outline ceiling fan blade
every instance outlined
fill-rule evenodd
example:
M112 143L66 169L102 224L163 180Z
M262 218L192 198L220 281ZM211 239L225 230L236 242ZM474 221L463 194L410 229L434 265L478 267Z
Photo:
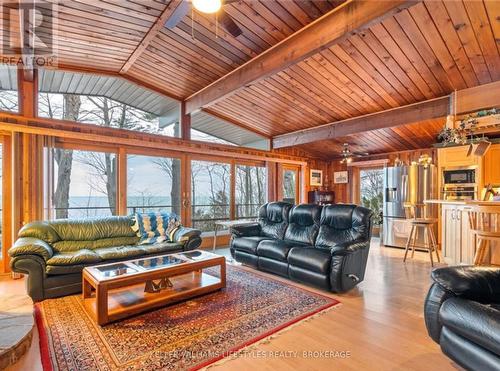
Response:
M191 9L191 5L189 1L187 0L183 0L176 8L172 13L165 23L165 27L169 29L174 29L183 18L188 14Z
M219 12L219 20L223 28L228 32L234 37L236 37L242 34L243 33L241 29L239 27L233 20L224 10L225 9L221 9Z

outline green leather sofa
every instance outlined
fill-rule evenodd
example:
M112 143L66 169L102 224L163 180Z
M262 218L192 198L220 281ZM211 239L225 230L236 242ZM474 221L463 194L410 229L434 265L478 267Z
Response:
M83 268L87 266L131 259L146 256L150 256L195 249L201 245L200 230L183 227L177 230L173 237L173 242L166 242L149 245L138 245L139 240L132 228L134 221L132 216L115 216L111 217L86 219L63 219L52 221L38 221L27 224L19 231L18 238L14 245L8 252L11 258L11 267L13 271L27 275L27 291L33 300L37 301L81 292Z

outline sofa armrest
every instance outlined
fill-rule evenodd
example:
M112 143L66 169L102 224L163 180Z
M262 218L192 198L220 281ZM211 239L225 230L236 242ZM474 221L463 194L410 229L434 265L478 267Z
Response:
M346 255L352 253L356 252L356 251L368 248L370 243L369 241L361 240L354 240L352 241L348 241L332 246L330 249L332 256Z
M9 257L15 257L23 255L35 255L40 256L46 261L53 256L53 251L51 246L43 240L31 237L22 237L17 239L14 245L8 251Z
M195 238L199 238L201 235L201 231L197 229L185 227L181 227L176 231L175 232L173 238L174 242L184 242L184 243L190 240Z
M425 322L429 336L439 344L442 326L439 315L441 307L448 299L455 297L460 297L474 301L490 303L496 302L500 302L500 269L491 267L463 266L453 266L455 267L436 268L431 275L433 282L429 290L424 305L424 314Z
M44 286L45 280L47 276L46 271L46 262L40 255L19 255L12 258L10 262L10 266L13 272L15 272L27 275L26 280L26 287L28 295L32 298L33 301L37 302L45 299Z
M251 224L241 225L232 226L230 229L231 234L235 236L236 237L243 237L260 236L261 232L261 228L260 224L256 222L256 223Z
M454 294L456 296L475 301L486 303L500 303L500 268L490 267L468 266L453 266L455 267L436 268L431 274L433 281L447 291Z

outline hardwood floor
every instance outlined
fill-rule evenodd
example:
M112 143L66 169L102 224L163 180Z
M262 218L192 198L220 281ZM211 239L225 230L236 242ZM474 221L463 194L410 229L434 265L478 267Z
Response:
M426 253L417 252L415 258L404 263L402 261L404 250L380 247L378 239L373 239L365 281L357 288L346 294L330 294L317 290L326 295L331 295L343 303L328 312L285 331L267 343L257 345L240 357L215 366L213 370L280 370L284 369L305 370L329 370L333 369L350 370L366 369L371 370L456 370L460 368L443 355L438 346L427 336L423 316L423 302L429 286L431 267ZM38 339L35 333L32 346L26 357L9 370L42 370L39 358ZM23 282L19 281L0 282L0 292L18 289ZM228 255L228 249L220 249L216 251Z

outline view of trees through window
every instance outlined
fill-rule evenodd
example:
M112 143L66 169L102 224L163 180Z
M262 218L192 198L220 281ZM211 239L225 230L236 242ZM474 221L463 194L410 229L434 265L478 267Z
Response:
M181 208L181 165L180 160L175 158L144 156L137 155L127 155L127 206L129 213L157 211L168 211L180 216Z
M178 125L173 125L169 124L163 127L161 118L155 115L115 101L105 97L98 97L81 95L67 94L39 93L38 98L39 116L56 119L60 119L92 124L108 127L131 130L170 136L179 136L179 130Z
M381 224L382 222L381 214L383 205L383 175L384 173L382 168L378 168L374 169L360 169L360 197L362 205L374 211L374 224Z
M204 161L191 161L191 168L192 206L192 226L203 231L214 231L214 222L218 220L229 220L230 216L230 165L225 163L220 163Z
M57 148L51 148L52 154L52 165L54 177L53 182L53 193L50 198L52 202L48 205L49 217L57 219L64 218L83 218L99 216L116 215L117 177L116 154L107 152L96 152Z
M17 112L18 110L18 93L17 91L5 90L0 89L0 111L4 111Z
M297 181L297 171L289 169L283 169L283 200L292 203L296 203Z
M248 219L257 217L259 207L266 202L267 198L266 186L266 171L265 167L258 166L236 165L236 219Z

